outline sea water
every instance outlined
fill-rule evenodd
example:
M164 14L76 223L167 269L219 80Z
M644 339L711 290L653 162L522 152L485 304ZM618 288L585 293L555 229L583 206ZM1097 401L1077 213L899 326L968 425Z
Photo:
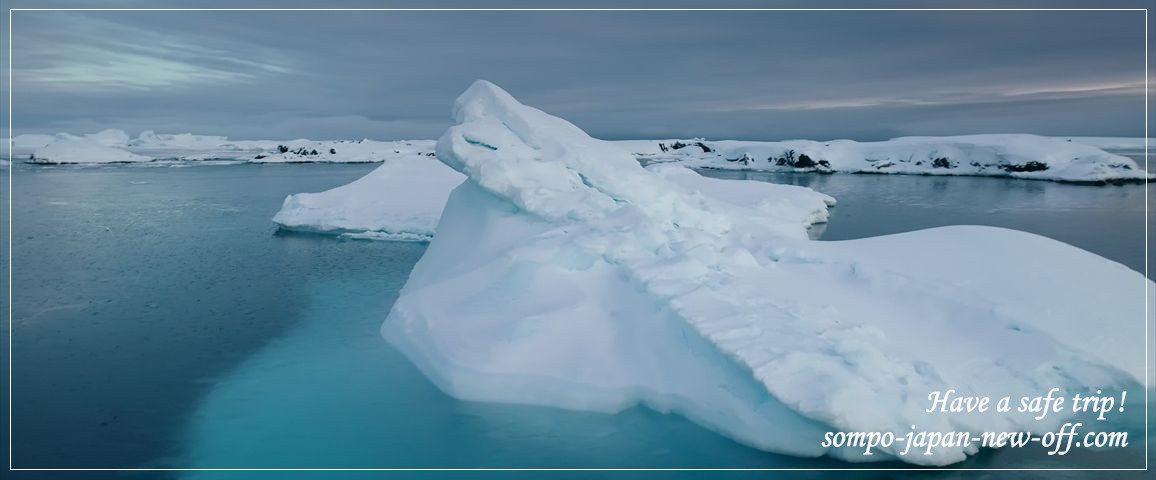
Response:
M458 401L442 394L377 334L381 323L425 246L417 243L346 241L318 235L282 234L269 220L287 194L328 189L360 177L373 165L281 165L52 167L15 165L13 173L13 465L18 468L806 468L905 467L896 463L856 465L824 459L799 459L749 449L679 417L637 408L613 415ZM1143 271L1145 186L1097 187L991 178L787 174L704 172L708 175L808 185L840 200L820 238L847 239L953 224L987 224L1026 230L1063 240ZM1142 448L1111 451L1078 450L1062 457L1009 449L985 452L956 468L1062 468L1142 465ZM169 477L236 478L237 472L162 472ZM1016 472L1023 477L1054 478L1056 472Z

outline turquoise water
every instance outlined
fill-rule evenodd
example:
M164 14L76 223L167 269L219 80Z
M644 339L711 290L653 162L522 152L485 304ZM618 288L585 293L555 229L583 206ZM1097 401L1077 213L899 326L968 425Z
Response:
M54 168L19 165L14 168L13 462L15 467L264 468L522 467L527 468L835 468L855 466L824 459L796 459L749 449L679 418L639 408L611 415L457 401L442 394L379 337L378 328L424 245L408 243L345 241L314 235L280 235L269 220L286 194L340 186L372 169L372 165L343 165ZM1064 240L1142 270L1144 186L1094 187L980 178L772 175L710 172L722 176L745 175L778 182L808 184L841 200L822 236L826 239L853 238L946 224L979 223L1021 228ZM1127 467L1142 461L1142 451L1132 448L1118 451L1078 451L1059 459L1022 451L986 452L961 467ZM168 472L157 476L233 478L236 473ZM1055 472L1020 472L1017 476L1055 478Z

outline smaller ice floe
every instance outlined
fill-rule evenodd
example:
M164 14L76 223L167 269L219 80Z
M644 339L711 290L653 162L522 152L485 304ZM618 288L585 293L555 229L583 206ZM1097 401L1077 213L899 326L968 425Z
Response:
M299 193L286 198L280 211L274 216L273 221L288 230L322 233L345 234L346 238L414 241L428 241L433 234L450 191L464 180L465 176L430 156L413 153L390 159L365 176L351 183L319 193Z
M29 163L50 164L96 164L119 163L136 163L153 161L152 157L132 153L122 148L111 146L97 138L78 138L59 139L45 146L35 150L28 159Z
M829 200L808 192L774 209L730 189L742 184L704 182L684 170L642 166L618 145L593 139L571 123L522 104L493 84L479 80L456 100L453 126L438 140L437 158L469 177L450 194L433 240L414 268L382 328L382 333L443 391L460 399L615 412L640 404L677 414L752 447L797 456L829 456L856 461L900 460L923 465L951 465L978 451L976 444L941 444L925 453L903 454L905 441L871 451L823 444L825 432L887 432L900 439L910 432L1010 432L1054 433L1075 414L991 411L964 415L928 410L930 393L952 391L960 397L1034 397L1058 388L1061 396L1133 389L1153 380L1146 361L1144 333L1153 326L1145 308L1145 294L1156 295L1156 285L1137 272L1080 249L1044 237L999 228L956 226L837 243L808 240L804 226Z
M302 193L289 196L272 220L284 229L317 233L337 234L346 239L404 241L427 241L431 238L449 193L465 179L464 175L427 156L417 155L391 160L354 182L321 193ZM805 227L828 221L828 207L836 204L834 198L805 187L744 180L722 180L705 177L687 168L675 165L659 164L650 166L649 170L692 191L762 213L775 223L792 223Z
M940 137L904 137L878 142L791 140L779 142L684 140L648 141L624 141L619 143L633 152L644 162L674 162L685 166L698 168L774 171L846 172L853 173L998 176L1082 183L1108 183L1141 182L1154 177L1129 158L1104 151L1092 145L1064 139L1023 134L992 134Z

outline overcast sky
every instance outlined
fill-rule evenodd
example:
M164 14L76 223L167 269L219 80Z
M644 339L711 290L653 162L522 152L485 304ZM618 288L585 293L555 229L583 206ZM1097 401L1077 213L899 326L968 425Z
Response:
M451 103L475 78L493 81L524 102L563 117L602 138L702 137L756 139L815 138L883 139L895 136L1009 132L1067 135L1141 136L1144 131L1144 12L225 12L16 12L12 14L12 79L5 74L5 93L12 84L15 133L90 132L106 128L228 135L234 138L435 138L447 126Z

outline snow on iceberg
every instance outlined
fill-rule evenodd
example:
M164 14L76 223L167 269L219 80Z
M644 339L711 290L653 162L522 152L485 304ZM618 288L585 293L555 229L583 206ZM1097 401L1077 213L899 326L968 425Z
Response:
M904 137L878 142L791 140L778 142L681 140L619 142L646 162L675 162L689 167L744 170L841 172L860 173L991 176L1087 183L1141 182L1154 177L1128 157L1106 152L1095 146L1066 139L1023 134L990 134L938 137Z
M989 227L948 227L853 241L823 242L807 240L803 226L744 204L714 199L642 167L619 146L591 138L570 123L521 104L495 85L479 80L455 102L454 125L437 142L437 157L469 178L451 194L432 241L382 327L382 333L444 391L457 398L615 412L639 403L679 414L750 446L787 454L869 460L897 457L912 463L941 465L962 461L975 447L939 447L930 455L900 455L899 444L867 458L862 451L821 447L825 431L934 431L1054 431L1064 415L1033 421L1032 414L996 413L958 415L925 413L929 392L954 388L959 395L1036 396L1058 386L1066 392L1133 387L1145 377L1144 300L1156 287L1137 272L1077 248L1035 235Z
M828 219L828 207L836 205L836 199L806 187L749 180L727 180L705 177L686 167L668 164L648 165L645 169L689 190L698 192L708 197L738 206L750 207L769 217L771 222L787 224L795 223L807 227L817 223L825 223Z
M427 155L410 155L391 159L356 181L324 192L294 194L286 198L280 211L274 216L273 221L288 230L343 234L356 238L426 241L432 236L450 191L464 180L465 176Z

